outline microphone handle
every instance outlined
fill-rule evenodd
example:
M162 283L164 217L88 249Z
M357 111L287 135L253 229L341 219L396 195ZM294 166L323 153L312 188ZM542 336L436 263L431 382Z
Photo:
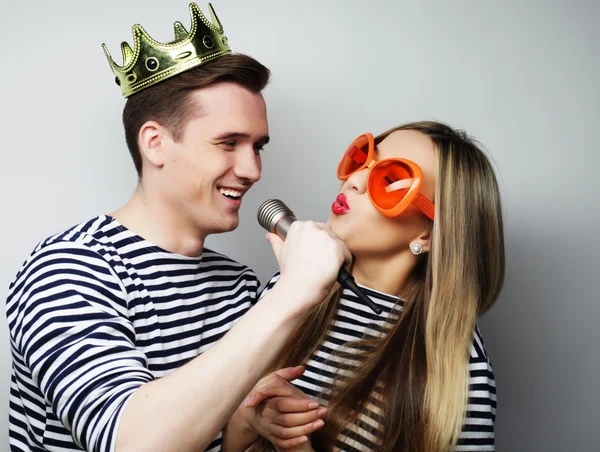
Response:
M372 309L376 313L381 315L382 309L374 303L369 297L365 295L361 289L359 288L354 279L351 275L346 269L342 267L339 272L337 280L343 287L352 291L361 301Z

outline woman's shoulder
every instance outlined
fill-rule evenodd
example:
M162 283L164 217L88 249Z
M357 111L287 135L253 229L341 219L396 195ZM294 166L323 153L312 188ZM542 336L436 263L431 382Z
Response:
M473 340L470 349L470 362L490 362L490 358L486 349L484 340L482 334L478 325L476 325L473 334Z
M469 368L469 375L470 391L476 390L481 395L485 393L492 399L495 406L496 383L491 361L486 349L482 334L478 326L476 326L474 332L470 351Z
M278 280L280 276L280 271L277 271L270 279L267 284L263 287L260 293L259 299L260 299L268 293L273 287Z
M476 325L473 336L473 340L470 351L469 368L469 375L470 397L479 400L488 399L485 404L489 405L488 408L495 418L496 398L496 383L491 361L486 349L482 334L478 326Z
M463 446L460 450L472 450L465 446L470 444L474 446L476 442L481 446L485 445L492 448L484 450L493 450L494 438L494 424L496 417L497 402L496 393L496 383L489 356L486 349L480 329L476 326L473 335L473 341L470 352L469 371L469 380L468 411L459 443Z

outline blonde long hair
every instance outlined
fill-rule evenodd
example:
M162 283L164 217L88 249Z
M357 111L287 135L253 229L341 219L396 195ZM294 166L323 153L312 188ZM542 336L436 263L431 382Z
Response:
M376 138L376 144L396 130L414 130L426 135L434 142L438 163L435 199L435 221L428 223L431 230L431 252L424 255L410 277L407 290L403 295L404 307L398 320L379 339L365 339L351 345L353 351L345 357L363 360L359 368L348 366L343 371L352 370L352 378L337 377L329 399L325 427L311 436L315 450L334 450L335 442L375 398L383 404L379 425L371 433L379 437L379 451L444 452L455 446L464 421L468 399L468 372L469 352L477 317L488 311L498 298L504 279L505 258L501 202L496 176L489 160L476 143L465 134L441 123L426 121L407 124L387 131ZM282 352L274 369L306 363L323 341L339 305L340 291L313 309L301 323ZM263 440L255 444L252 450L264 450L269 443Z

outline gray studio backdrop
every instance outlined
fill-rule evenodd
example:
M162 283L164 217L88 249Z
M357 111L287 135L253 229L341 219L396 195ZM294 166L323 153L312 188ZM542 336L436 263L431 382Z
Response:
M253 267L264 283L277 268L272 253L255 218L258 205L267 198L279 197L302 219L325 220L339 186L334 174L338 157L349 141L365 130L377 133L406 121L436 119L466 129L486 146L498 166L504 199L508 261L506 285L498 304L480 323L498 381L497 451L598 451L600 358L599 229L600 26L600 7L597 1L452 2L340 1L213 0L233 48L262 60L274 73L266 93L272 141L265 152L263 178L244 199L240 227L233 233L210 238L207 244ZM120 122L123 100L99 46L105 41L117 59L121 40L131 41L131 26L139 21L157 40L170 40L174 20L189 24L188 1L127 0L84 1L56 0L51 2L2 0L0 11L1 72L0 119L2 162L0 166L1 232L0 286L4 293L23 260L39 239L99 213L110 212L126 201L135 187L135 174L126 149ZM5 315L0 319L0 450L7 450L7 400L11 365Z

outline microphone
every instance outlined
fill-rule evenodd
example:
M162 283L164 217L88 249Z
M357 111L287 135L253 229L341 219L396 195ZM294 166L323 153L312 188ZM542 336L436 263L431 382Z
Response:
M290 227L293 222L297 220L294 214L281 200L275 199L271 199L262 203L259 208L257 214L258 221L261 226L268 231L276 234L285 240ZM352 291L360 300L378 314L382 312L381 308L374 303L371 299L362 292L351 275L346 269L342 267L339 272L337 279L341 286Z

